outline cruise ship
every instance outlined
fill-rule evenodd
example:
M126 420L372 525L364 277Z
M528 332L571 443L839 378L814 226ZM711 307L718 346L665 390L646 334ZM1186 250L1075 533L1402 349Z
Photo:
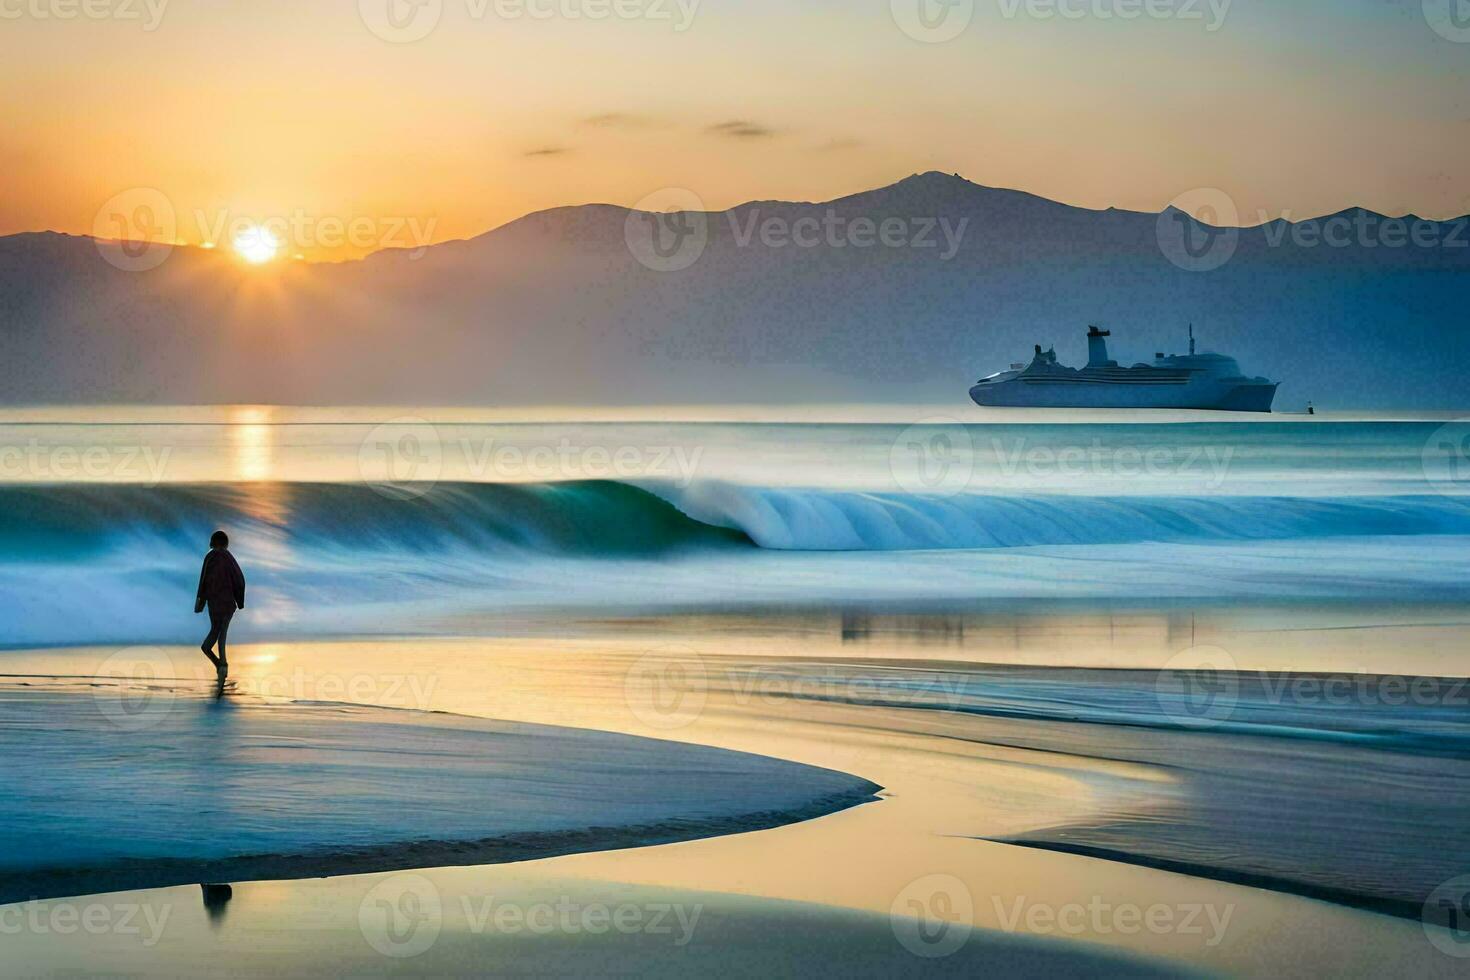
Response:
M1088 332L1089 362L1080 370L1058 364L1055 348L1045 351L1037 344L1031 364L1013 364L1010 370L981 379L969 392L975 404L988 407L1199 409L1270 413L1279 384L1264 377L1245 377L1235 359L1213 352L1197 353L1192 326L1189 332L1189 354L1181 355L1156 354L1153 362L1124 367L1109 358L1107 340L1112 334L1093 325Z

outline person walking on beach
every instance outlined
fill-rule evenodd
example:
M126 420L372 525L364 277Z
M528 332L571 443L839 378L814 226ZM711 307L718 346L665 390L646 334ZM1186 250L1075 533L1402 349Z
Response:
M203 561L195 605L196 614L208 608L210 623L210 631L201 645L202 652L215 666L219 678L222 682L228 673L226 637L230 622L236 610L244 608L245 578L237 562L228 549L228 537L224 531L215 531L210 540L210 550ZM218 656L212 651L217 641Z

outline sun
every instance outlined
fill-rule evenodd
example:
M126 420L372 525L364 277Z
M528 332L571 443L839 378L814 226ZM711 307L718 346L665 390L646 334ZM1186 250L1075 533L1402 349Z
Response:
M263 264L273 259L281 248L281 243L275 234L263 226L252 225L239 232L233 240L233 245L237 253L247 262L253 264Z

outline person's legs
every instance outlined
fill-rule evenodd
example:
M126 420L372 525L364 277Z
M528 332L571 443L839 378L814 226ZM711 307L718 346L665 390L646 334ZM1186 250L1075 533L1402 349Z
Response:
M208 611L210 623L210 628L209 632L201 644L201 650L217 668L220 660L213 652L213 647L220 638L221 630L221 625L214 609L210 607Z
M209 610L211 629L202 646L205 653L215 665L218 671L223 672L228 668L226 643L228 627L234 611L233 605L211 604ZM218 656L210 651L217 643Z
M228 664L226 646L226 641L228 629L233 613L233 608L222 611L218 632L218 662L220 671L227 670Z
M229 657L225 653L225 636L229 634L229 620L234 613L234 609L222 616L222 620L219 624L219 666L222 670L229 666Z

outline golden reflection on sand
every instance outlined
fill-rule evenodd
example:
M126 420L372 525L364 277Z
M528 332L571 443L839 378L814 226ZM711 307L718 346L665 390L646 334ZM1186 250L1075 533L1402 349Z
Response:
M299 700L345 701L622 732L754 752L853 773L885 786L882 801L776 830L656 847L578 855L512 865L422 871L450 910L495 895L501 902L547 891L605 897L644 887L668 894L716 892L761 901L794 901L887 917L899 896L932 874L958 878L972 898L974 924L992 938L1017 930L1016 910L1089 903L1229 908L1231 925L1214 946L1207 934L1084 927L1062 938L1166 959L1181 966L1238 975L1453 975L1456 965L1426 942L1421 924L1286 895L1139 867L977 840L1109 813L1115 794L1146 795L1166 811L1175 777L1160 767L986 743L948 713L798 698L746 681L751 664L803 665L824 659L877 673L956 660L1042 659L1062 647L1097 665L1140 667L1189 635L1206 643L1230 634L1246 665L1280 667L1282 659L1326 660L1347 655L1367 665L1401 653L1404 635L1448 645L1463 627L1318 620L1310 631L1269 628L1270 613L1228 616L1161 613L1118 616L1004 617L943 625L911 617L809 617L801 628L733 618L613 627L582 628L579 635L262 644L239 647L236 682L242 695ZM174 973L222 951L261 973L266 966L376 973L395 967L364 946L357 920L359 906L384 875L313 882L236 883L230 916L215 934L202 925L175 933L147 965ZM505 952L505 939L447 930L417 967L452 972ZM651 670L658 676L704 676L696 706L689 688L645 693L637 678ZM103 651L57 651L33 661L60 674L68 663L76 673ZM255 949L259 936L282 937L291 955L273 960ZM760 961L760 947L726 950L745 969ZM102 956L106 937L62 957ZM658 673L668 659L686 662L683 674Z

